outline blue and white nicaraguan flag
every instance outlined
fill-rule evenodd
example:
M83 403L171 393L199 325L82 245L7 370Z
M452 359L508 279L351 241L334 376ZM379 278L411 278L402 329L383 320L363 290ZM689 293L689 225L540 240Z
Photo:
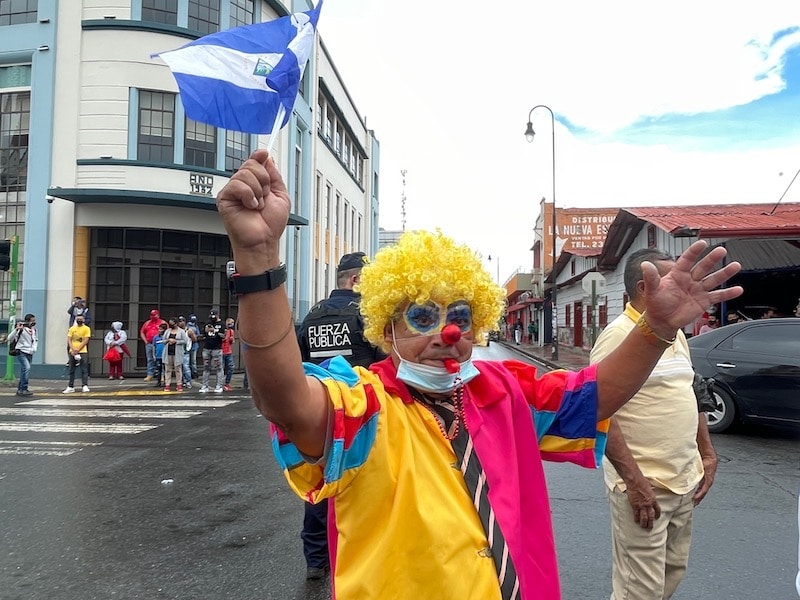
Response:
M249 133L271 133L277 130L277 120L282 128L289 120L305 67L314 46L314 39L322 1L313 10L297 13L267 22L243 26L208 35L193 41L178 49L155 54L166 62L175 77L187 116L197 121L231 130Z

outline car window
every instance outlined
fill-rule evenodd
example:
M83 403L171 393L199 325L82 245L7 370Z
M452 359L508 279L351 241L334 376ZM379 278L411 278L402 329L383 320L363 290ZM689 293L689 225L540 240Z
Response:
M731 350L753 352L751 353L785 356L797 359L800 355L800 322L795 326L786 326L785 324L773 326L767 325L761 325L748 328L731 338Z

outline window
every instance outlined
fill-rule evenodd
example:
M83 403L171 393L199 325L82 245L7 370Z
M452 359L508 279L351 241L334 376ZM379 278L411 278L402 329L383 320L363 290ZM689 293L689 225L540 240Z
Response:
M170 93L147 91L140 91L139 98L139 131L137 151L137 160L164 163L174 163L174 141L175 95Z
M231 0L230 5L230 26L231 28L243 25L254 24L254 0Z
M793 358L797 356L798 340L798 333L800 333L800 326L772 325L759 325L750 327L734 336L730 347L732 351L745 353L754 360L759 360L753 355L762 355L776 357L773 361L774 365L780 363L779 357L789 357Z
M177 25L178 4L178 0L142 0L142 21L147 21L172 25Z
M565 310L565 326L570 328L571 324L571 307L570 305L566 305Z
M649 224L647 228L647 248L656 248L656 228L654 224Z
M7 25L12 25L36 22L37 18L38 0L0 0L0 26Z
M27 165L29 138L30 116L30 92L0 93L0 199L12 200L7 193L11 193L16 198L15 192L25 192L27 185ZM3 221L8 222L7 214Z
M336 128L335 137L334 149L337 156L341 156L341 151L343 134L343 130L341 124L337 124Z
M302 150L300 146L296 144L295 151L294 178L294 206L297 211L300 207L301 197L302 175ZM302 140L302 132L298 130L298 139Z
M238 169L241 165L249 156L251 152L251 138L249 134L235 131L226 131L225 170L232 172Z
M195 121L186 117L184 148L184 165L211 168L216 168L216 127Z
M188 9L188 28L199 32L203 34L213 33L219 31L220 17L220 11L219 0L189 0Z
M349 140L346 139L344 144L343 147L343 160L345 164L347 164L349 160L350 154L350 145Z

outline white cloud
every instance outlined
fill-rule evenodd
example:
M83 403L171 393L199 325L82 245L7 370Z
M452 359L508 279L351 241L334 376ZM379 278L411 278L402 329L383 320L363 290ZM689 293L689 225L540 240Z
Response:
M552 199L550 116L543 110L534 112L535 142L529 146L522 137L530 108L543 102L575 126L610 135L643 117L674 113L699 114L746 104L784 89L780 74L787 50L800 44L800 33L789 34L773 43L774 33L800 25L800 3L772 0L753 6L718 1L657 3L570 1L544 4L513 0L492 11L460 10L470 4L386 2L382 0L335 0L324 4L319 30L356 104L381 143L381 226L400 229L401 169L407 169L406 227L440 228L487 255L499 256L503 280L517 267L530 268L534 223L542 196ZM800 165L800 140L776 140L773 148L734 150L725 146L714 152L685 151L665 143L646 147L574 137L564 125L556 123L556 189L558 206L620 206L776 201ZM800 201L800 184L786 196L785 201ZM752 134L758 134L759 122L753 122Z

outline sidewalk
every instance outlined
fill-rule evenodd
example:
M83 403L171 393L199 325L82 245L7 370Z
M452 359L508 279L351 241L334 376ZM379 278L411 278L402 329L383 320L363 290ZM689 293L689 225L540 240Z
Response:
M243 374L234 374L231 383L232 391L219 394L213 392L213 384L208 394L198 394L203 382L199 379L192 380L192 388L186 388L179 394L175 391L165 392L162 386L156 386L153 381L145 382L143 377L133 377L122 380L110 380L105 377L93 377L89 379L90 392L84 393L80 391L82 386L79 376L75 382L75 392L68 397L104 396L115 395L123 396L140 395L170 395L178 397L193 395L216 397L234 393L242 393ZM29 390L35 395L29 398L33 399L41 395L60 395L67 385L68 381L67 376L57 379L45 379L31 378L29 382ZM15 377L13 381L0 380L0 396L6 396L15 395L19 379ZM171 389L175 389L174 381Z
M503 341L493 343L499 343L503 345L507 348L524 354L552 368L572 370L577 370L589 365L589 355L588 351L578 348L566 346L559 346L559 359L557 363L552 360L552 345L546 345L541 347L523 343L518 345L513 342Z

